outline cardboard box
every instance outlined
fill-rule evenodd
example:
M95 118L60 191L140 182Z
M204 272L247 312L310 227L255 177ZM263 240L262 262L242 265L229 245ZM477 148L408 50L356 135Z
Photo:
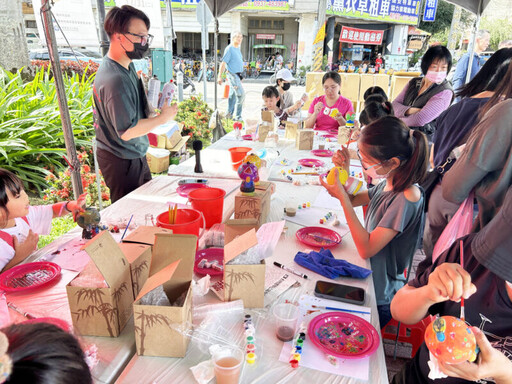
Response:
M170 121L157 127L148 133L148 138L150 143L153 147L169 149L173 148L181 139L181 131L182 127L175 121Z
M172 230L164 228L153 226L138 226L135 230L131 232L123 239L123 243L131 243L147 245L153 246L155 244L156 234L173 234Z
M255 191L253 195L249 196L243 194L239 190L235 196L235 204L234 219L256 219L258 227L265 223L270 210L271 184L272 183L260 181L259 185L255 186Z
M131 278L132 280L133 296L136 297L149 276L152 254L151 246L147 245L130 243L121 243L119 245L130 265Z
M169 166L169 161L170 151L166 149L149 147L146 156L149 168L152 173L160 173L168 170Z
M258 138L259 142L265 142L266 138L267 138L268 134L274 130L274 126L267 122L263 122L259 125L258 132Z
M117 337L125 326L132 313L133 295L130 266L121 249L108 231L103 231L84 245L85 252L89 255L104 278L108 286L107 288L89 288L72 286L68 284L66 288L73 325L78 334L92 336L104 336Z
M136 346L138 355L173 357L184 357L188 348L189 338L175 328L186 332L192 323L192 291L191 284L196 250L197 236L176 234L157 234L153 251L153 258L149 277L133 304ZM162 285L171 304L184 293L185 299L182 306L157 306L140 304L141 299L145 294Z
M314 133L313 129L303 129L298 131L296 139L296 149L299 150L312 150L313 146L314 137Z
M256 232L254 228L225 245L224 250L225 265L224 266L224 297L225 301L243 300L244 308L262 308L264 304L265 272L266 267L264 260L259 264L254 265L234 264L235 265L226 264L231 260L243 252L256 245L257 241Z
M285 121L285 138L287 139L291 139L296 140L298 132L298 131L303 129L303 123L304 122L300 121L296 123L289 121Z
M263 111L265 110L261 111L261 118L262 122L266 122L270 124L270 126L274 127L275 125L275 116L273 112L271 111Z

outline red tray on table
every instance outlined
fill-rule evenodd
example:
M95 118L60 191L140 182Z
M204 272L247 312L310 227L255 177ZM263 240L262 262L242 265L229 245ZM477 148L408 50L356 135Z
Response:
M330 248L335 246L341 243L342 239L341 235L337 232L327 228L323 227L305 227L297 230L296 235L297 239L303 243L309 246L316 247Z
M48 285L54 282L61 274L61 270L60 266L51 262L46 261L42 262L35 262L19 265L8 270L0 275L0 290L3 290L7 292L24 292L40 288Z
M316 156L323 157L332 157L334 153L333 151L325 149L314 149L316 150L312 150L311 153Z
M206 259L210 263L216 260L220 266L224 266L224 248L208 248L203 250L198 250L195 257L194 270L196 274L204 276L204 275L208 274L211 276L216 276L221 275L225 272L222 270L219 271L212 268L203 268L199 267L199 264L202 259Z
M307 159L302 159L298 160L298 163L303 166L308 167L320 167L324 165L325 163L322 161L318 159L317 159L305 158Z

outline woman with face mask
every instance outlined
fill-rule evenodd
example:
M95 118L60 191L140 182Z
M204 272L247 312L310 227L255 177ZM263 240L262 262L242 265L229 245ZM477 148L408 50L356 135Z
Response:
M452 59L451 54L446 47L438 45L430 47L423 56L421 63L421 69L424 76L411 79L401 92L392 103L396 116L406 123L410 128L418 130L426 134L430 142L435 129L435 120L441 113L449 107L454 97L454 93L452 88L446 77L450 70L452 65Z
M381 328L391 320L390 305L393 296L405 283L404 270L409 264L418 246L423 226L424 210L424 198L422 189L415 184L424 178L427 167L427 140L421 132L409 129L401 120L393 116L386 116L370 123L363 129L357 143L358 148L357 152L365 175L371 177L376 185L367 190L358 192L355 196L349 195L339 180L333 185L329 185L320 177L320 181L329 193L340 201L351 233L359 255L364 259L370 259ZM337 151L332 160L335 165L344 169L349 173L350 155L347 148L343 147L341 151ZM364 224L360 222L353 207L368 205Z
M286 110L287 114L290 116L294 115L297 111L299 111L307 100L307 96L306 94L299 100L295 104L293 101L293 95L289 90L291 86L291 83L296 81L289 70L284 68L277 72L276 77L276 87L279 93L280 105L281 109Z

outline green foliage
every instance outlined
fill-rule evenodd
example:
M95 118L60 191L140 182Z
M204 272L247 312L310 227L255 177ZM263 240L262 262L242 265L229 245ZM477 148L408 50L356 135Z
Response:
M43 200L46 202L56 203L62 201L69 201L72 197L72 188L71 173L69 167L63 172L58 172L58 175L51 173L46 177L49 187L44 192ZM89 164L89 155L86 151L78 153L78 158L81 164L81 180L84 192L88 194L86 202L88 206L91 205L96 205L99 199L96 176ZM104 206L110 204L110 198L109 191L102 177L100 181L101 197Z
M55 218L52 221L52 227L51 231L49 235L43 235L39 236L38 247L40 249L54 241L54 240L70 230L76 226L76 223L73 221L72 214L61 217Z
M203 147L207 146L210 144L212 136L212 131L209 127L208 124L213 111L201 98L192 95L190 98L183 101L179 104L177 114L175 120L183 124L182 136L190 135L191 139L187 143L187 147L192 148L192 142L195 140L199 140L203 141Z
M435 18L435 22L427 22L421 21L418 28L425 31L435 34L443 31L450 28L454 11L454 5L443 0L438 1L438 5ZM420 18L423 14L423 7L420 10Z
M508 40L512 38L512 25L508 19L496 19L482 18L480 25L480 29L485 29L489 31L491 36L490 39L490 43L487 49L489 51L494 51L498 49L498 46L501 41Z
M430 39L430 43L439 43L442 45L446 46L448 42L449 32L450 32L450 28L446 28L446 29L438 31L431 36Z
M26 187L34 187L40 191L46 187L45 176L49 174L49 170L63 170L65 166L62 157L66 152L54 80L48 70L41 69L37 70L32 81L24 82L21 73L22 69L15 73L8 72L0 67L0 166L17 174L23 181ZM87 77L76 74L72 76L64 75L64 81L75 142L77 146L90 147L91 140L94 135L92 109L92 86L94 75Z

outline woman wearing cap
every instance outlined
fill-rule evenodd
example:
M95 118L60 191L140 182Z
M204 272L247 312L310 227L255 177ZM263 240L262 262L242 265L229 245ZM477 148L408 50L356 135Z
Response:
M293 115L296 112L301 108L307 100L307 95L305 94L300 100L295 103L293 101L293 95L289 90L292 82L296 81L296 80L288 69L285 68L278 71L276 75L276 87L279 93L281 104L281 108L286 111L289 116Z
M305 121L305 127L324 131L337 130L339 126L344 126L346 122L345 117L348 113L354 113L352 102L348 99L340 95L341 81L341 76L336 72L332 71L326 73L322 79L322 85L324 89L325 95L317 97L314 99L309 108L309 113L308 117Z

